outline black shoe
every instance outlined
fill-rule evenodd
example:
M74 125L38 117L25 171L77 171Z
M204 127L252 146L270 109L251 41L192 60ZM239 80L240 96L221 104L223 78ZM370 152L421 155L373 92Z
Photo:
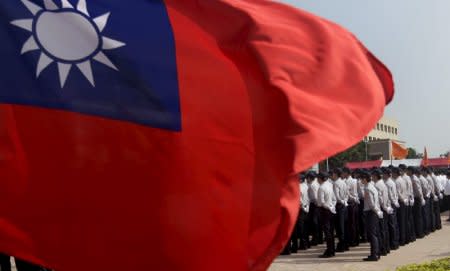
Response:
M346 249L341 248L337 248L336 251L337 252L341 253L346 251L344 250Z
M363 259L363 261L375 261L375 262L379 260L379 257L371 256L368 257Z
M445 221L450 222L450 218L449 218Z
M325 253L321 255L320 254L319 258L330 258L336 256L332 253Z

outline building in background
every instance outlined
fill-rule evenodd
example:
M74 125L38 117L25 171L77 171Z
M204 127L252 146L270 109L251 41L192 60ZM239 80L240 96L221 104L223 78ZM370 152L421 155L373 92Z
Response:
M368 135L364 138L364 142L366 142L367 154L367 160L390 160L392 152L392 141L404 145L405 142L401 141L399 135L399 124L397 120L390 118L386 117L382 117L376 125Z
M399 141L399 124L397 120L391 118L383 117L378 121L378 122L371 132L365 137L365 141L371 142L372 141L388 139L392 140Z

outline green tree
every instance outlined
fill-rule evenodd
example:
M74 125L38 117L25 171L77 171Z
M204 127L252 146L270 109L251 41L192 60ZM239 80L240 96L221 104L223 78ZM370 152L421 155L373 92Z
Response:
M361 142L343 152L336 155L328 159L330 169L342 167L344 167L347 162L358 162L365 161L366 153L366 147L364 142ZM326 168L325 163L326 162L322 162L321 164L321 168L324 169Z
M413 148L408 148L408 154L407 159L417 159L422 157L420 157L421 155Z

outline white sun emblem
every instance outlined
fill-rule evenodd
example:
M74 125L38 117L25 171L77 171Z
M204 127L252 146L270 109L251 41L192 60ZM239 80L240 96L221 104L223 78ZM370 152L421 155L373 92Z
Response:
M95 84L91 66L91 59L95 60L115 70L119 70L106 55L103 50L110 50L125 46L125 43L106 37L101 34L106 26L110 13L105 14L96 18L92 19L89 14L87 7L86 0L79 0L76 8L67 0L61 0L61 7L57 6L52 0L44 0L44 7L41 7L27 0L20 0L34 16L32 19L23 19L11 21L11 24L26 30L32 33L31 37L25 42L20 53L24 54L31 51L40 50L40 57L37 65L36 76L38 78L42 71L55 61L57 64L61 88L63 88L72 66L76 65L81 72L94 88Z

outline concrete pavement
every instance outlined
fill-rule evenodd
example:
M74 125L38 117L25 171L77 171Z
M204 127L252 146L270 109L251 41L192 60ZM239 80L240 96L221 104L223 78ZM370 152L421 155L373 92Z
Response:
M391 252L388 256L383 257L377 262L364 262L361 260L369 254L369 244L364 244L349 251L344 253L338 253L336 257L329 259L321 259L317 257L325 250L324 246L317 247L288 256L279 256L268 271L321 271L325 270L336 271L393 271L398 267L409 264L426 262L431 260L448 257L450 256L450 222L445 221L448 217L448 212L442 217L443 225L443 229L433 233L423 239L419 239L413 243L402 247L396 251Z

